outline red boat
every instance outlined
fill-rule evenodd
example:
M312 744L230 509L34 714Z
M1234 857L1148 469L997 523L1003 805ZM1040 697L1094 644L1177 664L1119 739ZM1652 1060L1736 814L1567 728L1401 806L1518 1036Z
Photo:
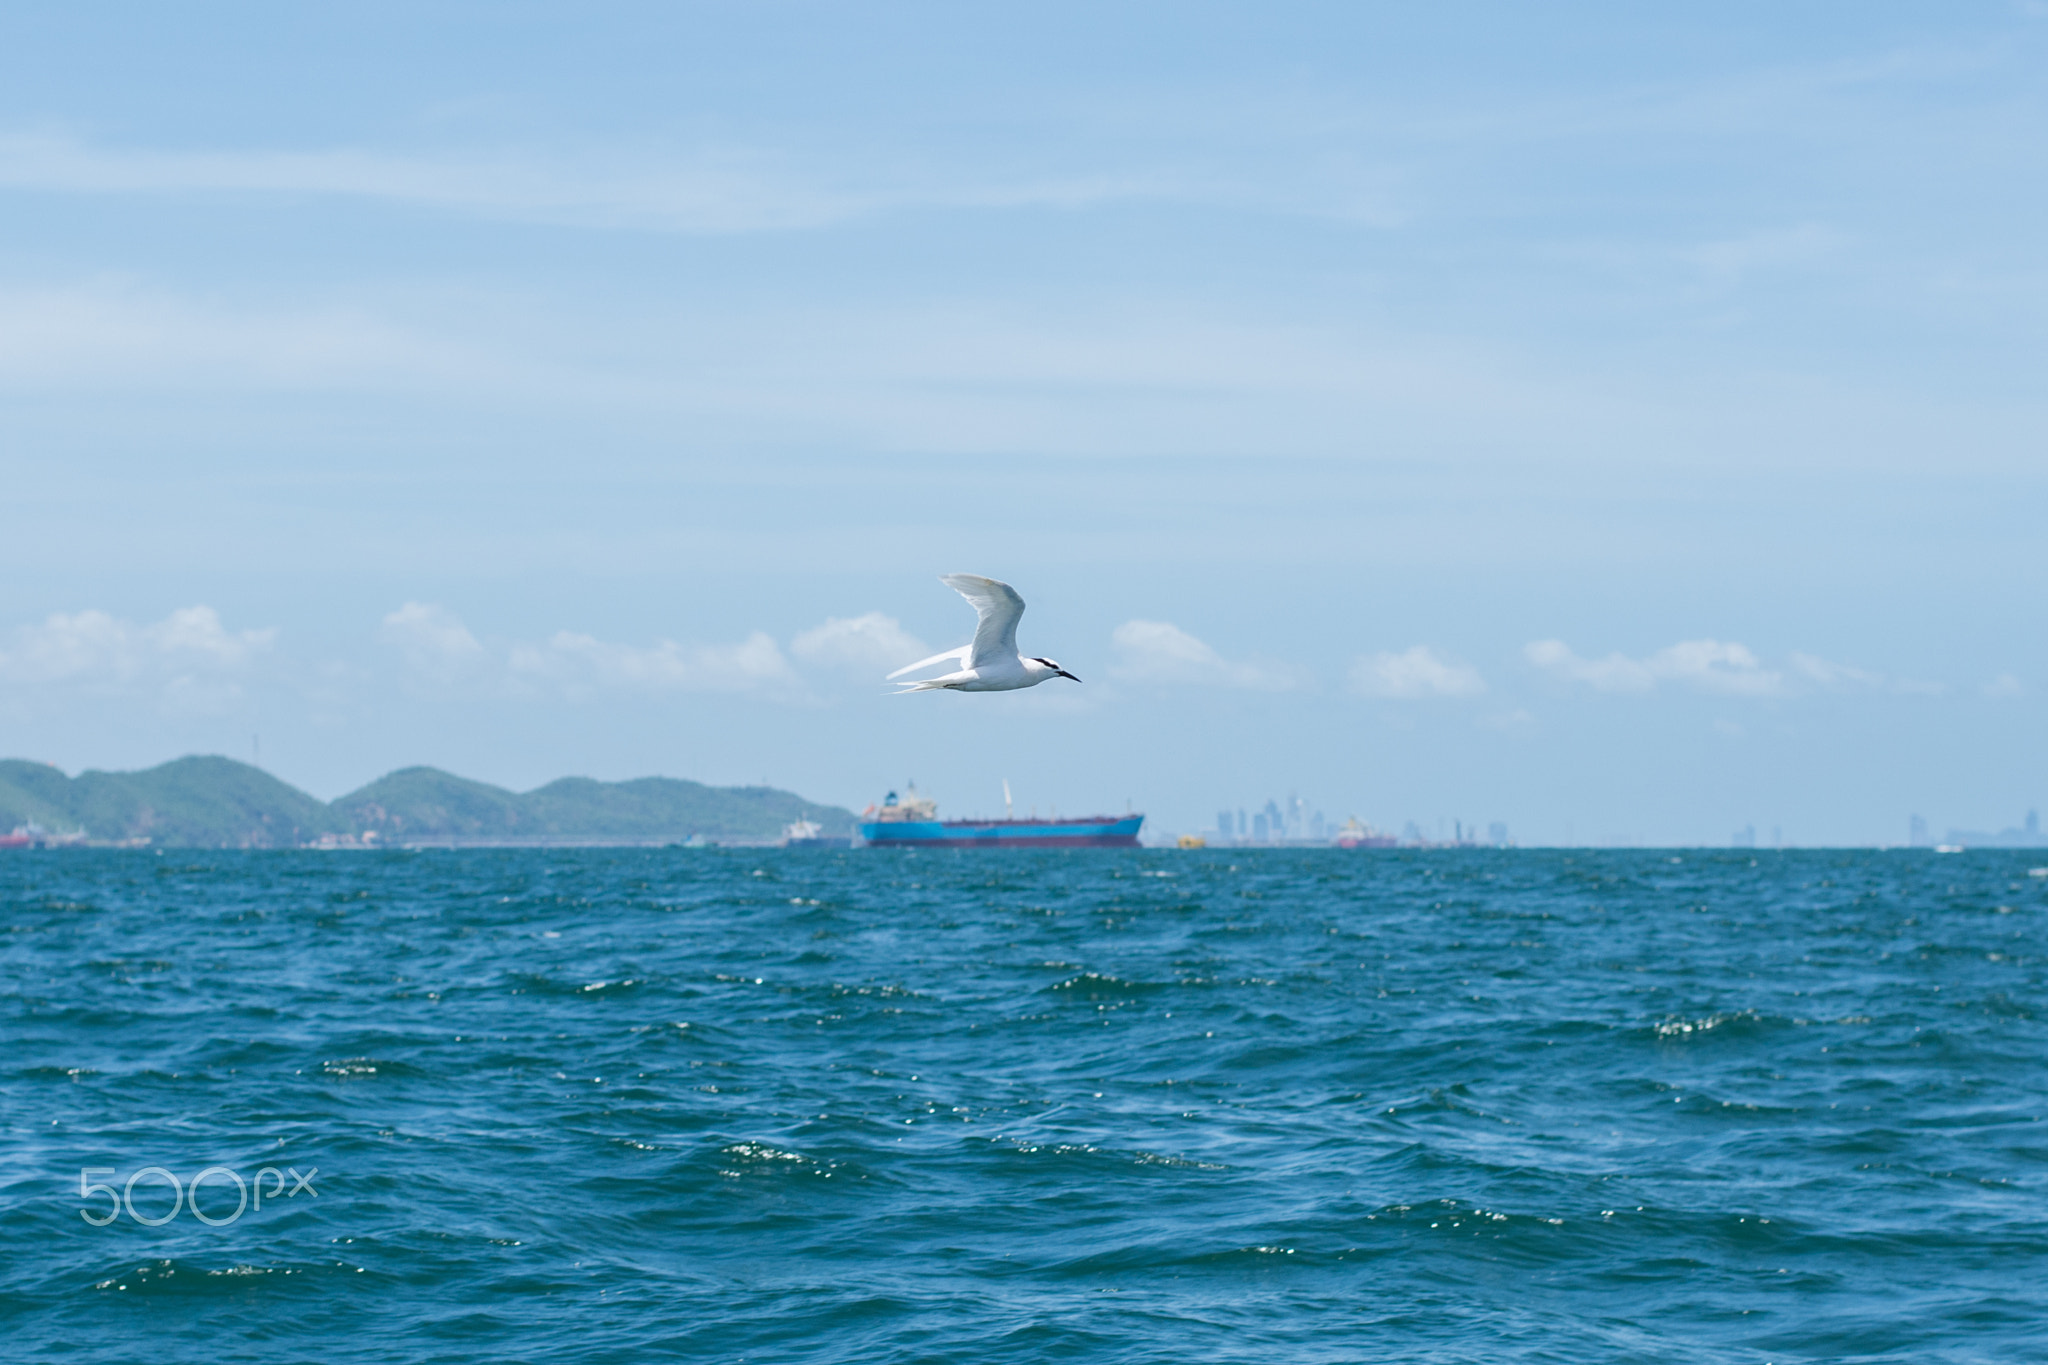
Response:
M18 826L10 833L0 835L0 849L33 847L38 848L56 847L82 843L86 836L82 830L66 834L55 834L33 823Z

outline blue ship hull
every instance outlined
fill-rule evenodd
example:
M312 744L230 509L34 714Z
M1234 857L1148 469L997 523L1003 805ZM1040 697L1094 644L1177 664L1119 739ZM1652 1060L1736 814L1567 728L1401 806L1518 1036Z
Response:
M1092 817L1076 820L914 821L865 821L858 826L862 840L874 847L987 848L1136 847L1144 815L1120 817Z

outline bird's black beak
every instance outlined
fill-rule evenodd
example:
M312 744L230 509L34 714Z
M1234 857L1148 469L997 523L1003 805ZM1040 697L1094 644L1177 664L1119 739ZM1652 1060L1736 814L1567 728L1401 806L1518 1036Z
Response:
M1064 677L1077 682L1082 682L1079 678L1063 669L1057 671L1057 676Z

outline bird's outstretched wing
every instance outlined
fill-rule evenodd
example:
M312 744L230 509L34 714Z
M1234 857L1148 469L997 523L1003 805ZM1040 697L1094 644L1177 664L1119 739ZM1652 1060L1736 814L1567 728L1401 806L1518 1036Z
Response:
M980 619L967 661L968 668L979 668L1000 659L1015 659L1017 652L1015 638L1017 624L1025 608L1024 600L1010 585L987 577L969 574L948 574L939 581L958 592L976 607Z
M959 660L964 662L972 646L964 645L940 653L925 659L898 669L888 675L885 680L894 680L906 674L941 663Z

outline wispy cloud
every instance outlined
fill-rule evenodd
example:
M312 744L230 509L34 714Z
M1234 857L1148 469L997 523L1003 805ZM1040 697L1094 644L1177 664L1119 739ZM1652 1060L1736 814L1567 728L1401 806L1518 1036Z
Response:
M171 709L213 710L241 695L241 680L255 660L274 645L276 629L230 630L213 607L197 605L175 610L158 622L140 625L99 610L52 614L39 624L18 628L5 648L0 648L0 682L24 686L52 685L106 692L154 693Z
M517 152L408 155L348 148L293 151L119 149L99 147L60 134L18 133L0 138L0 187L63 192L144 194L241 193L374 199L494 216L715 233L811 227L847 218L872 205L876 196L831 188L762 152L730 148L635 162L603 155L552 158Z
M789 152L758 145L703 145L686 149L543 151L514 148L409 153L352 148L291 150L119 148L97 145L64 133L20 131L0 136L0 187L77 194L252 194L364 199L491 217L589 226L707 234L801 231L900 208L1065 208L1128 199L1215 197L1221 186L1161 172L1075 167L1049 174L993 174L985 169L922 169L906 158L829 151Z
M684 645L665 640L648 647L602 641L589 635L562 631L540 645L515 645L507 662L516 679L555 685L576 693L614 687L648 692L798 693L802 686L774 639L759 630L731 645Z
M790 653L806 664L837 667L860 672L885 674L933 653L926 644L903 629L899 621L878 611L851 618L828 618L822 625L799 634L791 642Z
M1111 638L1118 658L1109 671L1117 678L1154 683L1215 686L1260 690L1288 690L1300 682L1293 670L1270 663L1227 660L1208 644L1171 623L1134 619L1116 628Z
M1349 674L1353 690L1367 696L1389 699L1475 696L1486 692L1486 685L1475 668L1445 660L1427 645L1415 645L1402 652L1379 652L1356 660Z
M760 630L733 644L683 644L668 639L641 645L602 640L587 633L562 630L542 641L492 645L479 638L454 612L435 604L409 602L384 618L381 631L383 642L399 651L414 682L447 689L460 685L513 694L545 691L578 698L606 691L767 694L795 700L805 695L802 683L774 639Z
M446 684L486 663L486 651L482 643L455 614L438 605L410 601L384 618L381 630L382 639L400 650L409 668L422 677Z
M1613 653L1598 659L1583 658L1557 639L1532 642L1523 651L1530 663L1555 676L1583 683L1603 692L1640 693L1652 691L1662 682L1674 682L1713 692L1747 696L1773 696L1785 691L1784 674L1768 668L1743 644L1706 639L1683 641L1641 659Z
M153 292L119 280L98 280L68 286L0 289L0 382L36 385L105 384L245 389L314 388L369 385L414 390L487 382L502 387L532 365L380 318L358 307L242 308Z
M2024 695L2026 691L2025 686L2017 676L2009 672L2001 672L1985 684L1981 690L1986 697L1997 699L2015 698Z
M916 451L1234 455L1255 446L1319 455L1354 451L1347 430L1418 427L1467 437L1611 410L1612 399L1459 346L1205 314L1122 314L1081 303L1054 311L1013 305L796 306L680 320L657 329L565 308L544 315L512 293L453 301L426 293L275 302L174 292L122 278L0 288L0 387L179 394L364 392L519 405L567 403L715 430L749 434L832 431L865 445Z
M1885 685L1885 678L1880 674L1849 665L1833 662L1807 653L1793 651L1789 656L1792 669L1799 676L1823 687L1834 688L1850 687L1859 688L1875 688Z
M1890 691L1907 694L1940 693L1941 685L1887 677L1883 674L1800 651L1790 651L1783 667L1770 667L1753 651L1741 643L1704 639L1683 641L1638 659L1615 652L1600 658L1580 657L1560 640L1533 641L1523 649L1528 662L1551 675L1612 693L1646 693L1668 683L1712 693L1745 697L1774 697L1819 691Z

